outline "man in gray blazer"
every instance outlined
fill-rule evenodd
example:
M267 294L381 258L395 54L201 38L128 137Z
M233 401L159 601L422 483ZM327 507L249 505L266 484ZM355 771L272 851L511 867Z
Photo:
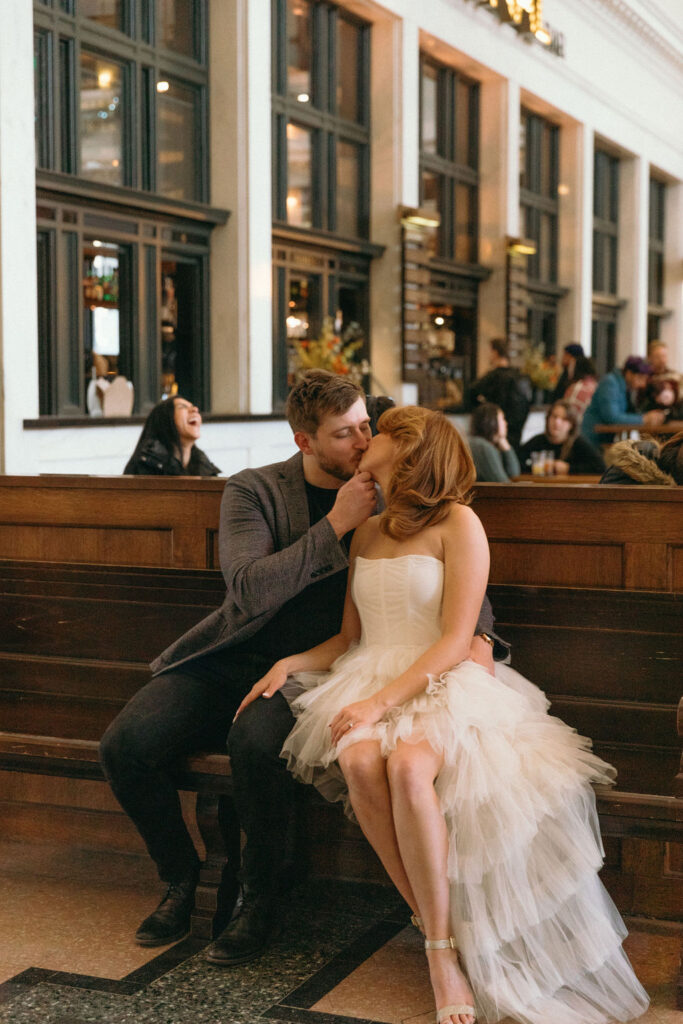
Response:
M103 736L101 747L103 769L117 798L138 829L168 889L157 909L143 921L135 936L139 944L151 946L174 942L188 932L199 865L198 855L183 820L172 770L178 759L203 749L227 747L231 757L235 804L246 839L239 876L241 895L229 925L207 952L210 961L227 966L248 961L263 949L277 924L275 895L292 882L291 828L298 789L278 755L294 720L282 694L252 703L231 728L235 710L251 687L280 658L315 645L338 632L342 617L351 535L376 510L376 490L369 473L358 473L358 465L372 434L363 393L348 380L320 370L309 371L289 396L287 414L299 452L286 462L238 473L227 481L221 506L219 554L227 592L222 606L164 651L152 665L153 679L132 698ZM492 634L493 618L486 600L476 633ZM483 661L492 648L475 636L473 646ZM237 878L225 886L232 900L237 897Z

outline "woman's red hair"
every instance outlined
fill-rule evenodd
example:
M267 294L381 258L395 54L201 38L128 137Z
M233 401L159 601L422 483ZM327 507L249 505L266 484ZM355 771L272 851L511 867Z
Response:
M380 521L380 529L390 537L400 540L413 535L426 527L436 525L447 516L453 503L469 504L476 473L469 448L455 428L442 413L415 406L391 408L383 413L378 422L378 431L389 435L397 446L397 456L385 499L386 506Z

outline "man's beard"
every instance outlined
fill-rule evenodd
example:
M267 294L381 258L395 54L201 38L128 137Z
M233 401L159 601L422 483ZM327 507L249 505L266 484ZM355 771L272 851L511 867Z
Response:
M318 456L317 460L320 468L326 473L336 479L345 482L352 478L355 474L358 464L351 468L347 465L337 462L329 461Z

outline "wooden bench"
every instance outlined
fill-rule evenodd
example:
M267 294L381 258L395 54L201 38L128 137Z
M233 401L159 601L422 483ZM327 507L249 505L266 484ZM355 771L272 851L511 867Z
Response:
M673 489L479 484L474 505L488 532L492 552L491 594L501 634L512 641L515 666L546 690L558 715L594 739L597 752L619 767L619 790L598 794L602 830L608 841L608 867L622 911L675 917L676 871L657 881L657 901L650 905L642 894L619 891L627 852L635 843L656 842L663 850L682 837L681 794L671 789L681 753L676 738L676 680L680 677L683 562L682 495ZM224 586L216 562L217 521L223 481L77 478L5 478L0 480L0 675L0 771L70 778L77 789L101 778L94 751L102 731L132 693L148 679L147 661L220 602ZM228 758L219 754L193 758L183 769L183 785L198 793L198 819L209 854L203 873L194 933L208 935L224 858L216 815L219 795L229 789ZM313 806L308 826L323 871L349 876L384 877L357 829L340 819L338 807ZM79 810L71 816L46 792L44 801L21 806L21 797L0 802L0 816L9 834L31 827L33 836L63 816L72 841L99 828L97 842L121 842L129 823L119 815L116 831L102 829L103 811L80 805L80 788L73 798ZM149 565L121 566L128 550ZM18 561L7 554L29 550L33 560Z
M133 693L150 678L147 663L160 649L219 605L225 591L220 573L199 570L127 568L2 560L0 564L0 621L2 625L0 660L0 768L7 771L80 780L105 781L98 759L99 740L106 727ZM226 863L226 843L233 842L237 833L218 818L220 796L231 793L230 763L226 753L205 752L186 760L177 771L179 788L197 793L196 823L207 853L201 869L192 924L193 934L209 939L220 898L219 892ZM239 848L232 847L231 865L238 863Z

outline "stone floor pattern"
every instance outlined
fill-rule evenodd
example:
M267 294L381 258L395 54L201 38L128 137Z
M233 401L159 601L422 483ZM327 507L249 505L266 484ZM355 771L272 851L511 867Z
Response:
M283 931L261 959L240 967L222 970L203 960L201 943L191 938L162 950L141 949L131 940L138 923L160 898L159 885L148 863L140 858L0 841L0 1024L252 1024L269 1020L302 1024L433 1024L434 1013L419 934L408 924L405 906L388 887L314 879L298 887L287 897ZM627 942L627 951L653 1002L638 1024L683 1024L683 1012L675 1011L675 987L680 955L680 933L636 923Z

